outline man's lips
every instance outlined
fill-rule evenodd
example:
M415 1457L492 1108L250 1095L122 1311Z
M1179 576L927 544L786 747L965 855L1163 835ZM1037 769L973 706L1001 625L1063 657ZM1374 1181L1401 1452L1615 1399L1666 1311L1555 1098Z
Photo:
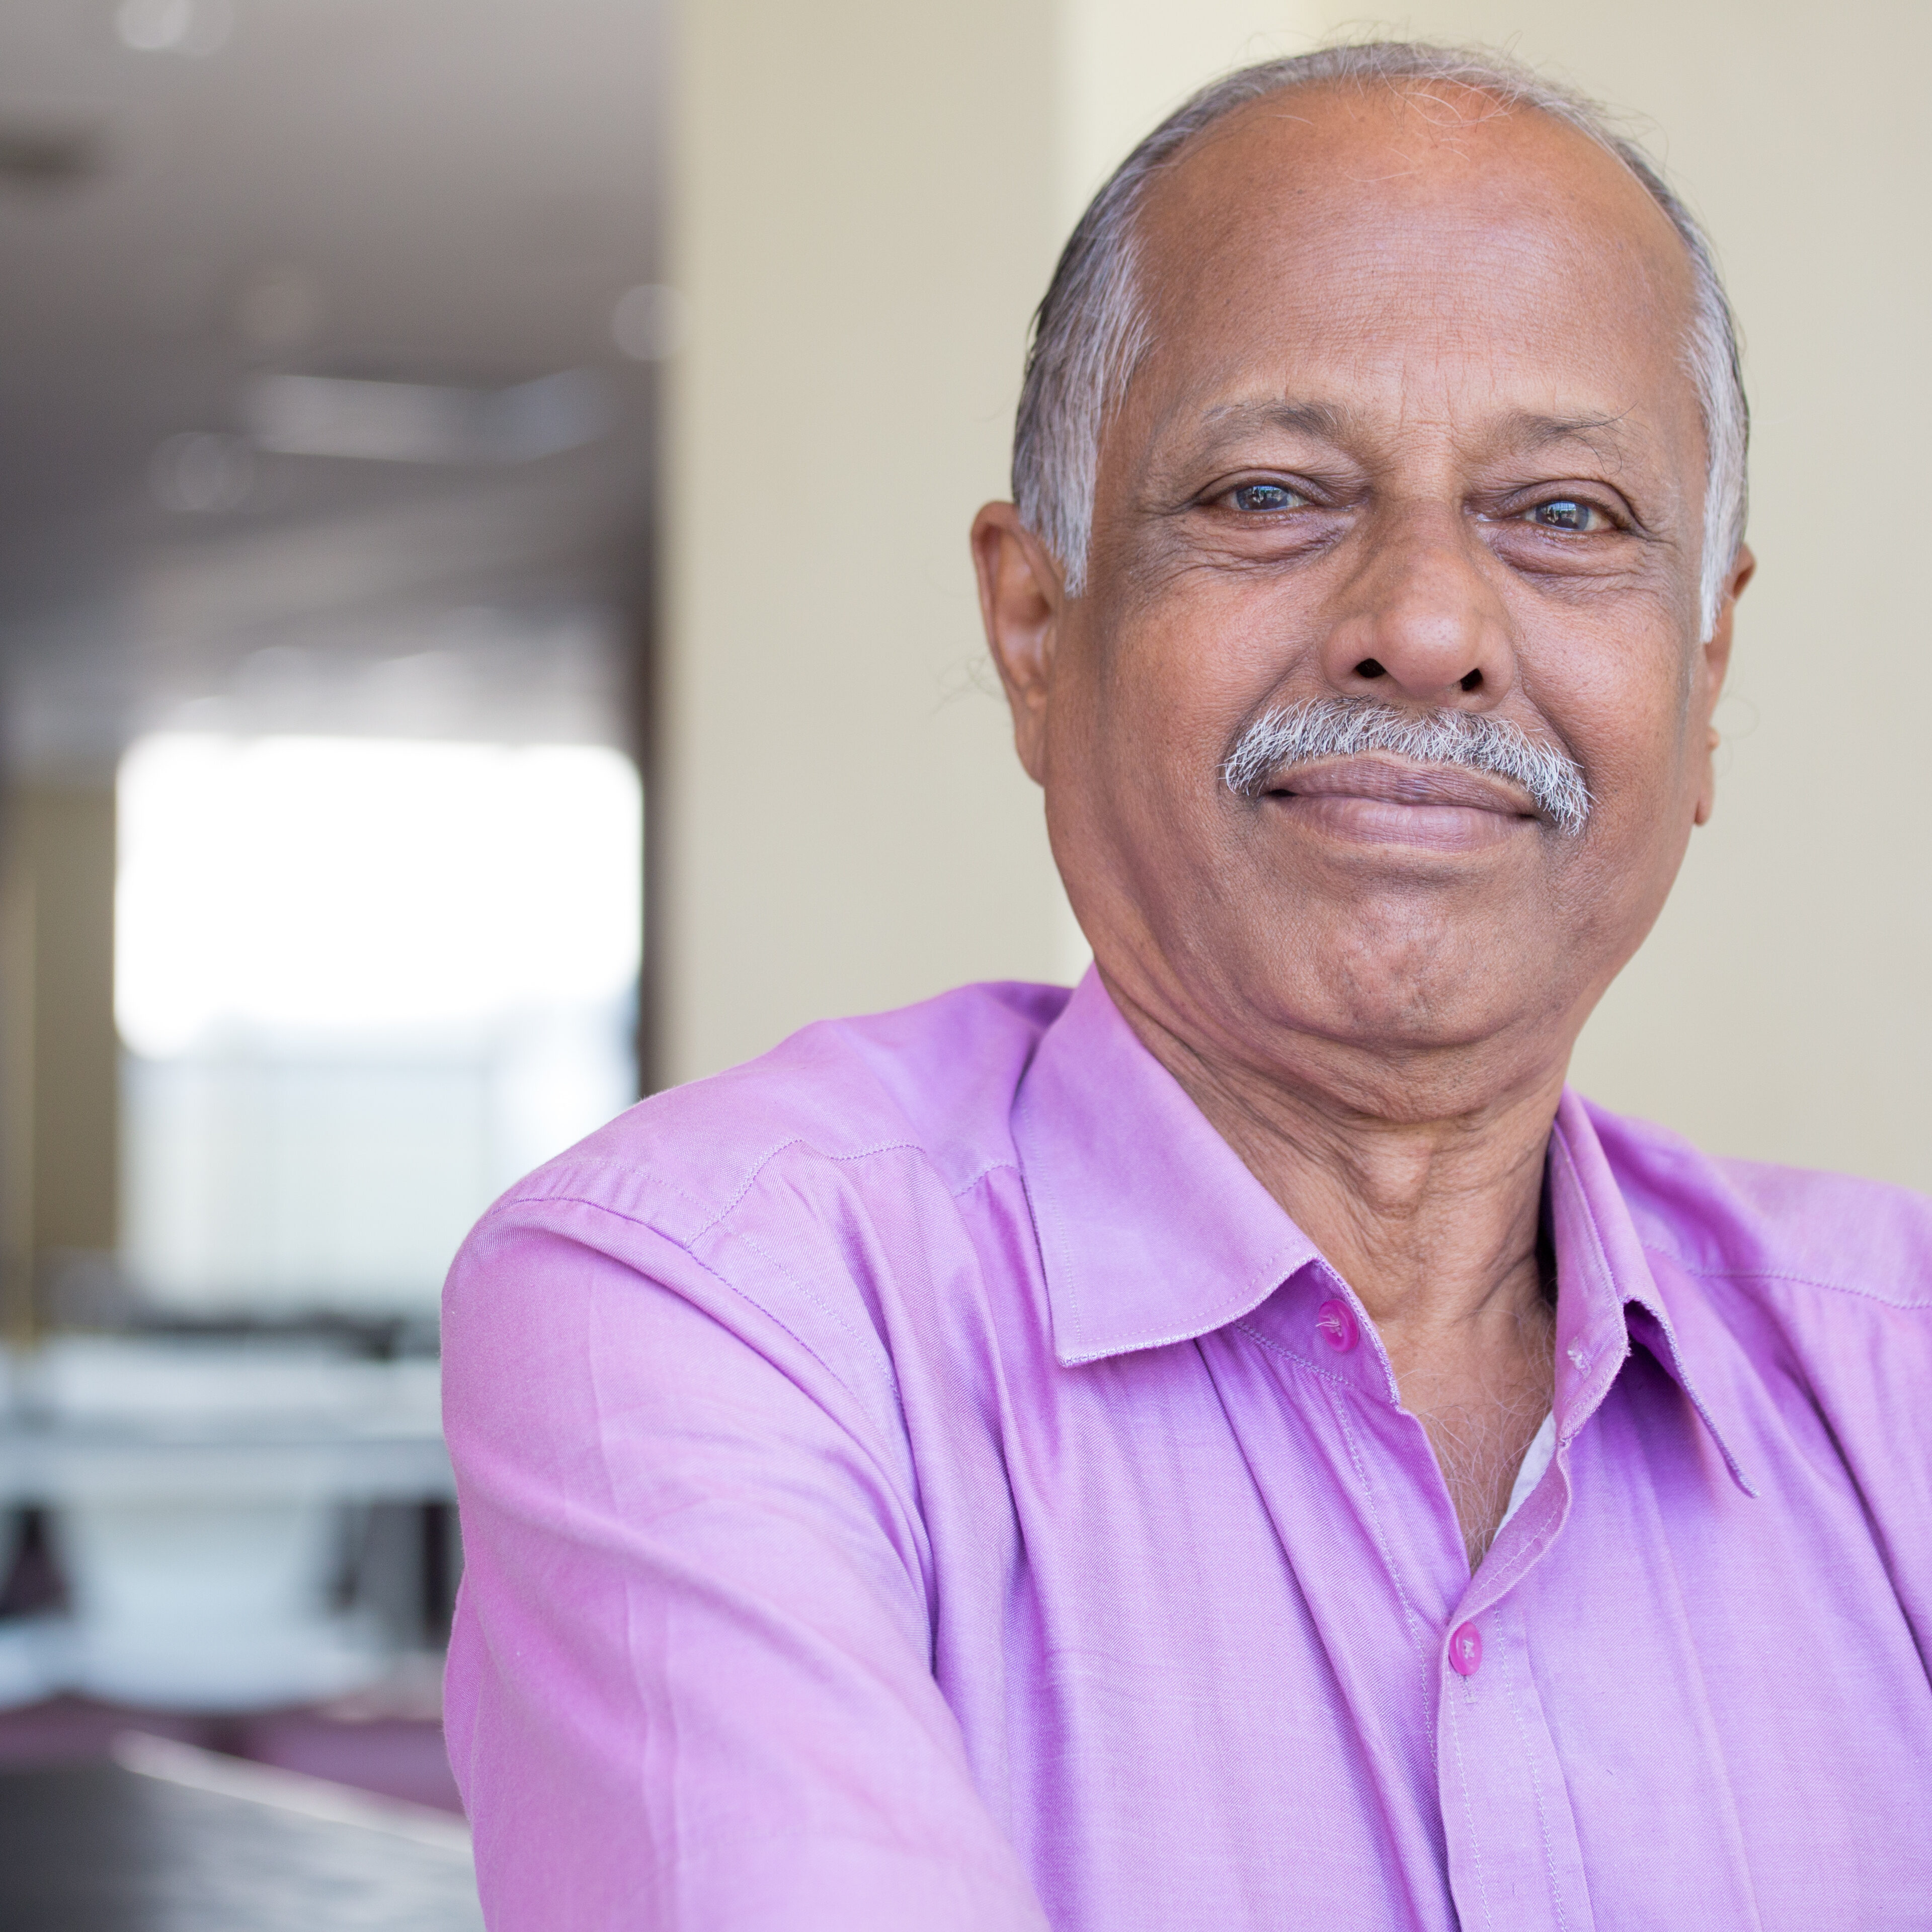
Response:
M1384 754L1368 754L1316 761L1288 769L1270 779L1262 797L1313 830L1354 843L1409 844L1442 850L1472 850L1494 844L1540 818L1529 794L1504 779L1459 766L1423 764Z

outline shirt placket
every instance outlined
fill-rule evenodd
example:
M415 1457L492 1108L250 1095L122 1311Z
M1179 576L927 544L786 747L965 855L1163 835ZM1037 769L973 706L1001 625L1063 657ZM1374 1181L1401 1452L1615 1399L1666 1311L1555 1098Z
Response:
M1557 1445L1550 1470L1498 1537L1448 1620L1438 1654L1438 1767L1452 1889L1463 1928L1552 1928L1576 1932L1594 1924L1570 1790L1532 1660L1533 1634L1525 1582L1563 1533L1574 1502L1570 1448L1610 1394L1630 1349L1623 1295L1563 1136L1552 1142L1550 1197L1559 1279L1553 1370Z
M1464 1568L1449 1499L1418 1422L1401 1412L1394 1372L1374 1328L1350 1290L1318 1262L1240 1326L1301 1360L1322 1384L1352 1443L1376 1548L1406 1616L1419 1619L1432 1708L1436 1796L1450 1891L1461 1926L1514 1932L1583 1932L1594 1923L1568 1786L1529 1660L1529 1634L1518 1588L1551 1546L1569 1513L1570 1480L1564 1450L1472 1577ZM1604 1396L1624 1352L1620 1315L1606 1282L1593 1280L1559 1318L1557 1386L1558 1418L1574 1433Z
M1439 1560L1427 1566L1439 1583L1432 1594L1421 1578L1414 1594L1436 1608L1428 1646L1436 1721L1435 1752L1438 1805L1451 1892L1463 1932L1480 1926L1500 1932L1585 1932L1592 1922L1580 1844L1554 1739L1528 1665L1528 1637L1518 1587L1548 1550L1568 1512L1568 1472L1561 1468L1531 1496L1473 1577L1454 1559L1453 1581ZM1425 1480L1439 1516L1450 1507L1430 1453ZM1378 1342L1375 1351L1390 1384L1383 1425L1398 1421L1393 1372ZM1420 1425L1404 1416L1400 1424L1420 1433ZM1414 1552L1418 1562L1430 1553L1426 1544ZM1568 1364L1573 1385L1582 1377Z
M1448 1619L1437 1649L1437 1771L1450 1882L1462 1928L1524 1932L1541 1928L1580 1932L1593 1925L1582 1854L1566 1780L1529 1658L1530 1637L1520 1586L1558 1534L1570 1504L1568 1471L1558 1462L1508 1527Z

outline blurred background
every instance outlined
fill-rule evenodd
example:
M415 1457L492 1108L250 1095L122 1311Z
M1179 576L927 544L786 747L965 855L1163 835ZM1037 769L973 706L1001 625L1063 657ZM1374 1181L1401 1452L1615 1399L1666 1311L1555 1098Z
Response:
M0 1761L30 1781L0 1792L6 1820L34 1819L62 1792L70 1868L97 1869L110 1846L162 1848L148 1881L194 1924L469 1923L475 1916L440 1724L440 1658L461 1559L438 1414L436 1298L454 1246L496 1192L638 1097L657 366L684 326L662 271L664 76L656 10L616 0L6 0L0 7L0 1117L9 1362L0 1426ZM6 1922L82 1925L34 1832L6 1850ZM267 1806L285 1835L249 1849L242 1820Z
M1932 1074L1932 816L1916 736L1932 688L1917 585L1916 466L1932 417L1919 320L1932 281L1922 198L1932 141L1915 98L1932 15L1913 0L1849 0L1831 18L1772 0L1631 0L1616 10L1432 3L1378 23L1317 2L682 0L0 0L0 1217L7 1352L0 1387L0 1766L81 1779L106 1817L112 1774L214 1810L140 1841L184 1844L250 1803L392 1848L368 1882L402 1924L466 1923L436 1679L461 1555L437 1424L436 1291L461 1232L500 1188L637 1096L758 1053L812 1018L904 1002L972 977L1072 978L1085 962L980 644L964 530L1004 477L1027 321L1072 220L1132 140L1196 85L1232 64L1375 27L1504 45L1625 108L1714 231L1743 322L1756 422L1751 533L1762 568L1740 616L1719 807L1655 935L1586 1034L1578 1083L1720 1150L1932 1184L1922 1092ZM320 1854L286 1844L267 1859L299 1879Z

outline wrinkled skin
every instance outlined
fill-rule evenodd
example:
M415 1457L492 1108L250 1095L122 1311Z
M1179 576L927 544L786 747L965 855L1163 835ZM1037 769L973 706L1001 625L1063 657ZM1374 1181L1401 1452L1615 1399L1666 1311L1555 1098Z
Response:
M1063 568L1004 504L986 506L973 533L986 622L1027 769L1043 786L1054 854L1105 981L1131 1025L1360 1295L1436 1446L1474 1562L1549 1400L1550 1324L1537 1245L1543 1156L1572 1044L1594 1003L1649 930L1712 800L1712 722L1750 554L1739 553L1714 633L1698 622L1706 442L1682 349L1693 296L1688 258L1666 218L1619 164L1560 123L1464 92L1305 88L1250 104L1207 132L1154 190L1144 213L1142 286L1154 344L1104 430L1085 588L1070 598ZM1497 714L1578 760L1594 800L1584 831L1565 836L1498 781L1455 781L1386 757L1330 762L1251 800L1233 796L1217 770L1240 728L1268 707L1336 692Z

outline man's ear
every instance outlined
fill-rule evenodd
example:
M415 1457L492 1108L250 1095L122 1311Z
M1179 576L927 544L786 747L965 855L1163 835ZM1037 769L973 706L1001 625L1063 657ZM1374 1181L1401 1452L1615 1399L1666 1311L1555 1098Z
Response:
M1756 557L1748 546L1740 544L1711 637L1700 646L1702 666L1707 685L1707 720L1720 696L1731 654L1736 601L1755 573ZM1714 725L1707 730L1707 747L1702 777L1694 814L1694 823L1700 827L1708 821L1714 806L1714 767L1712 758L1719 740Z
M1059 626L1066 600L1062 574L1045 546L1023 524L1014 504L998 501L982 506L972 526L971 543L986 636L1011 708L1016 748L1024 767L1036 783L1045 783L1047 717Z

